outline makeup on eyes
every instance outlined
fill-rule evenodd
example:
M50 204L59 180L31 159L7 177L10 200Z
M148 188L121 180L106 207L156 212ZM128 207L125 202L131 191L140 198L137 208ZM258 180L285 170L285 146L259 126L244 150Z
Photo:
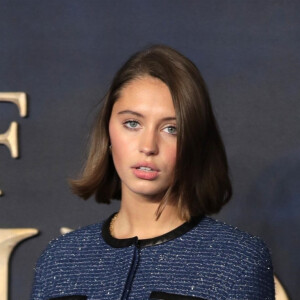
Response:
M141 126L139 121L134 119L129 119L122 122L122 123L124 127L130 130L135 130L139 129L139 125ZM174 136L178 135L177 134L177 131L176 124L167 124L163 126L162 131L163 131ZM175 132L169 132L164 130L166 129L170 129L174 131ZM163 118L163 120L168 119L170 118ZM136 126L133 126L134 125Z

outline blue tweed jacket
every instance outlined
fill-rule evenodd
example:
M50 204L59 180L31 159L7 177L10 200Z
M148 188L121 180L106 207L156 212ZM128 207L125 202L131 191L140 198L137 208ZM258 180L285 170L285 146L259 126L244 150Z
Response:
M35 280L31 300L46 300L51 299L60 300L125 300L170 299L174 300L195 299L217 300L226 299L274 299L274 288L272 264L269 252L264 243L259 239L230 226L207 217L197 217L166 234L152 239L140 240L136 238L122 239L116 239L110 235L109 225L113 215L105 221L99 224L91 225L62 236L51 242L38 261L36 268Z

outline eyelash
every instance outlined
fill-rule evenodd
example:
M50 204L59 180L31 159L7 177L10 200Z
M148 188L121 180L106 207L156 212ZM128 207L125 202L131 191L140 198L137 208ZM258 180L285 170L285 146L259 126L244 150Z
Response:
M124 127L130 130L135 130L138 128L136 127L130 127L129 125L130 123L134 123L139 124L139 122L135 120L128 120L123 123Z
M135 120L128 120L123 123L123 126L127 129L135 131L139 128L137 127L130 127L129 123L134 123L139 125L139 122ZM171 135L176 136L177 134L177 130L176 126L172 125L167 125L169 126L164 127L164 129L168 128L172 128L172 130L175 129L175 133L166 132L169 133Z

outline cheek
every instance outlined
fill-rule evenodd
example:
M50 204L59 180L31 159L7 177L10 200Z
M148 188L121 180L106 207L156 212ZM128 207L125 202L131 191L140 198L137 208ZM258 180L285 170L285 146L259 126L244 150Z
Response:
M168 149L166 149L165 157L167 158L167 162L171 169L172 168L174 170L176 162L176 158L177 154L176 151L177 149L176 145L171 145L173 146L168 147Z
M128 143L128 140L122 131L122 129L113 122L110 122L109 127L109 132L110 140L112 147L112 155L113 159L116 169L121 165L124 160L125 162L127 157L128 159L128 154L130 151L129 146L130 148L130 143Z
M119 131L113 122L110 122L109 125L109 133L110 141L112 148L112 153L113 159L116 165L116 160L118 160L119 152L118 154L118 149L122 148L122 141L121 136Z
M109 135L111 144L113 149L117 149L121 146L123 142L122 138L123 136L121 130L117 125L119 125L115 122L117 121L111 120L109 124Z

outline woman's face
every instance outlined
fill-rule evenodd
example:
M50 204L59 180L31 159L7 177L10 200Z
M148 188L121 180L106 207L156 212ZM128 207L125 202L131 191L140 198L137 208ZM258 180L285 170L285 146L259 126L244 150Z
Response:
M109 124L109 132L112 149L112 156L116 170L121 180L122 186L122 198L137 195L143 196L155 200L160 200L167 189L170 185L174 171L176 156L177 131L176 130L176 117L172 99L169 89L166 84L158 79L148 76L133 80L121 90L120 96L114 104Z

